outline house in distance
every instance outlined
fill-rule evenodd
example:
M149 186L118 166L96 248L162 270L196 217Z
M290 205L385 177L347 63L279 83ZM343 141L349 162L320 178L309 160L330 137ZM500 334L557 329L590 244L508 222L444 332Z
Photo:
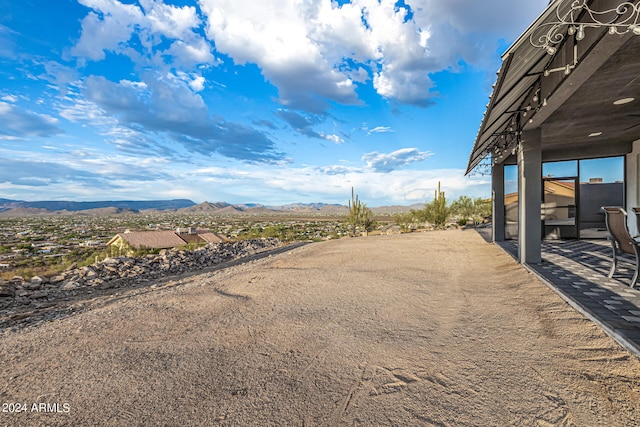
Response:
M110 240L107 244L108 247L115 247L121 252L126 252L144 248L151 249L168 249L187 245L188 244L203 244L229 242L228 238L222 235L205 230L200 230L193 228L183 229L179 228L174 231L146 231L132 232L127 230L123 233L119 233Z

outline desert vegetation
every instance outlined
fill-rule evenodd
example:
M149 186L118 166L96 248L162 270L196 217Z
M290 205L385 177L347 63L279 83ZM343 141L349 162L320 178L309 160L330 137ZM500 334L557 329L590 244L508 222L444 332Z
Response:
M452 225L464 226L470 223L474 226L482 222L491 215L492 207L490 199L474 198L464 195L461 196L451 202L446 201L445 193L440 190L440 182L433 198L433 200L425 204L423 209L413 209L408 212L394 215L394 220L401 228L404 232L427 226L439 229Z
M302 241L319 241L339 238L349 235L349 228L344 215L320 217L299 215L272 217L228 217L205 214L193 214L164 212L151 214L136 214L86 217L80 216L59 216L55 217L41 216L0 218L0 278L9 279L15 275L27 278L37 275L52 275L73 267L83 267L108 258L126 255L114 247L107 247L106 243L115 235L126 230L145 231L174 230L178 228L195 227L222 234L236 240L275 237L285 242ZM152 249L140 248L133 256L143 256L154 253ZM183 249L195 249L186 244Z
M87 266L107 258L125 255L113 247L107 247L106 243L115 235L127 231L154 231L193 227L210 230L236 240L263 238L277 238L283 242L331 240L351 236L380 233L394 225L404 232L481 222L491 212L491 202L482 199L462 196L449 203L439 187L433 199L422 208L395 215L374 214L352 187L351 198L348 202L348 210L344 214L322 215L295 212L276 216L226 216L207 213L189 213L170 211L113 215L91 215L0 217L0 278L9 279L15 275L27 278L37 275L51 275L75 267ZM153 253L151 249L140 248L134 255L143 256ZM195 249L186 246L182 249Z
M350 228L351 235L356 235L359 230L366 233L372 230L376 223L373 217L373 213L359 198L352 186L351 200L348 201L348 215L346 221Z

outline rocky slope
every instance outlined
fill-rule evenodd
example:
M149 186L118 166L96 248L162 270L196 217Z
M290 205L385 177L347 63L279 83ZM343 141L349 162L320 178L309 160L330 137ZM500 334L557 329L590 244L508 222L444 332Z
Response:
M278 238L245 240L237 242L212 244L195 250L164 250L156 255L148 255L142 258L119 257L107 259L89 266L68 270L52 277L36 276L28 280L18 275L8 281L0 279L0 329L20 323L22 320L37 316L39 310L48 309L63 301L108 290L116 290L147 283L160 278L194 272L226 262L245 257L282 246L282 242Z

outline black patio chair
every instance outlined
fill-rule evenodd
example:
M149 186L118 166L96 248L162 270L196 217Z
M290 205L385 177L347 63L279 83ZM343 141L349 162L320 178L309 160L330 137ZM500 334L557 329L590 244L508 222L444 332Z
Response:
M635 271L630 286L634 287L638 279L640 267L640 242L631 237L627 224L627 213L622 207L601 207L605 214L605 218L607 229L609 233L609 239L612 245L613 259L613 264L607 277L612 278L615 272L619 259L620 253L627 253L635 256Z

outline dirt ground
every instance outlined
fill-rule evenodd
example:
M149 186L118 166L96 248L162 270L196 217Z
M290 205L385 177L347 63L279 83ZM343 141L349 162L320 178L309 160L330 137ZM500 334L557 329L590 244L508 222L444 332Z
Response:
M132 426L136 425L281 426L640 426L640 361L627 352L494 245L488 244L475 231L446 231L396 236L361 238L310 244L292 251L217 272L201 274L139 295L122 295L82 313L27 329L0 335L0 401L5 409L18 402L25 412L0 412L0 425Z

